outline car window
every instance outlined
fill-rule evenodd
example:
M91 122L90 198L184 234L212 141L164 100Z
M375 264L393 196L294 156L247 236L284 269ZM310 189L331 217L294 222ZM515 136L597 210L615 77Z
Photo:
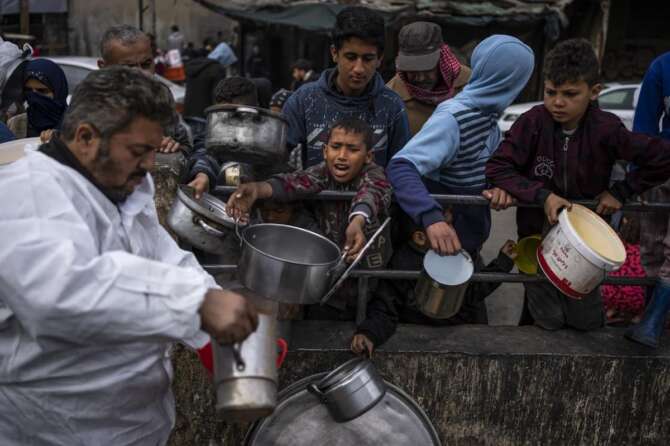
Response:
M601 94L598 99L599 104L602 109L629 110L633 110L634 96L635 88L626 88L624 89L619 89Z
M86 77L92 70L85 68L71 65L61 64L59 66L63 69L68 83L68 87L71 94L79 83L85 79Z

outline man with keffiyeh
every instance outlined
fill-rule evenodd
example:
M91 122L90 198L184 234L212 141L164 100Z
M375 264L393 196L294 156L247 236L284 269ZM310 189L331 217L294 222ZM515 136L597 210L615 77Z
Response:
M467 66L462 65L447 45L443 41L441 27L435 23L418 21L411 23L403 27L399 33L399 52L396 62L397 75L388 82L387 86L397 93L404 100L409 119L410 129L412 136L417 133L433 112L439 103L456 95L470 79L471 71Z

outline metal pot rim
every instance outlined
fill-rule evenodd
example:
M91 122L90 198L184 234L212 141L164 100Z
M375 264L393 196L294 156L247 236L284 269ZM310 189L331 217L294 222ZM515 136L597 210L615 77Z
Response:
M330 372L317 383L316 384L320 391L327 393L339 384L343 383L353 376L367 364L367 359L357 357L349 360L339 366ZM335 380L336 376L339 379Z
M206 108L203 112L207 115L217 112L222 111L237 111L238 108L245 109L253 109L257 111L262 115L265 115L269 117L276 118L282 121L288 125L288 121L283 115L264 108L252 106L229 104L217 104Z
M268 258L289 264L312 267L321 266L327 266L338 261L341 254L339 247L329 239L319 234L299 227L273 223L259 223L261 224L250 225L242 231L241 238L242 243L258 253ZM328 262L318 263L312 263L293 261L281 258L267 253L254 246L247 238L247 232L252 229L259 226L267 227L271 226L291 229L306 233L323 240L335 248L338 255L332 260Z
M232 218L222 217L211 211L204 206L195 199L192 194L192 188L186 185L180 185L177 192L177 198L181 201L192 211L200 216L226 227L233 229L235 228L235 223ZM210 203L217 208L221 208L221 212L225 212L225 203L210 194L203 193L202 201L205 201Z

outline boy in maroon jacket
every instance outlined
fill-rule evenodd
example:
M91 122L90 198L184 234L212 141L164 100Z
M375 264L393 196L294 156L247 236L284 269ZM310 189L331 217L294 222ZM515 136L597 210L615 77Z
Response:
M537 106L520 116L486 166L486 176L490 183L510 193L522 202L534 202L544 206L544 216L541 209L517 208L518 237L547 232L548 226L556 223L558 214L562 208L571 208L570 199L594 199L598 201L597 212L602 215L609 215L618 210L627 199L665 181L670 177L670 142L628 131L617 116L601 110L595 105L601 86L598 82L599 64L590 43L583 39L571 39L560 43L548 54L545 64L544 104ZM528 309L537 324L546 329L557 329L567 326L583 330L590 330L603 326L603 314L600 294L598 289L582 300L576 300L565 296L548 283L525 284ZM640 168L628 174L626 178L609 186L610 174L614 161L620 159L635 163Z

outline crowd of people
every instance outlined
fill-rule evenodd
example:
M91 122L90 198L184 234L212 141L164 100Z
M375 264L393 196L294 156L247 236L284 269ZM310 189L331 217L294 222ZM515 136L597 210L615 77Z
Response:
M360 268L418 270L428 249L445 256L466 252L481 272L509 272L514 268L515 244L507 240L496 259L485 266L480 252L491 231L491 209L503 210L519 202L539 205L517 209L518 238L547 233L562 209L570 209L574 200L597 200L597 212L607 219L635 196L667 202L670 173L670 53L662 55L651 65L642 86L633 132L628 131L617 117L598 108L599 62L590 43L580 38L561 41L547 55L543 65L544 101L521 116L504 136L496 120L526 86L536 65L534 50L515 37L496 34L480 41L466 65L445 44L439 24L418 21L401 28L395 75L387 84L378 72L385 49L385 20L370 8L350 7L338 13L329 52L335 66L318 73L307 59L292 64L293 85L274 93L265 79L232 75L228 68L238 60L232 47L223 41L197 53L175 26L167 46L183 56L186 90L184 112L178 115L171 92L156 79L156 57L151 37L126 24L108 29L100 42L100 67L71 92L60 67L47 59L27 59L25 52L4 41L0 46L1 88L20 81L23 94L19 112L0 128L1 141L39 136L42 146L0 167L0 263L0 435L6 444L165 444L175 419L168 348L175 341L200 349L212 338L225 344L243 341L257 326L255 307L206 273L195 255L181 248L157 221L151 171L157 152L182 152L188 161L183 180L199 197L220 185L237 185L227 202L227 213L244 221L258 208L263 221L298 226L323 235L342 248L349 263L389 215L393 222L364 255ZM286 166L221 165L206 152L206 109L219 103L268 108L288 121ZM414 280L372 279L364 318L352 332L351 350L368 356L394 334L397 323L440 325L487 323L485 299L499 284L469 283L462 309L450 319L430 318L417 309ZM628 338L649 346L657 346L670 306L668 215L651 213L641 219L640 262L657 280L644 313L627 333ZM569 297L547 282L525 283L525 320L549 331L569 327L587 331L604 326L606 319L599 287L581 301ZM351 281L326 304L293 309L292 318L354 320L360 289ZM441 205L430 194L485 196L491 206ZM354 192L351 201L304 200L326 190ZM612 167L620 159L629 164L625 179L611 182ZM239 255L231 245L223 263L234 263ZM609 290L607 300L615 307L617 290Z

